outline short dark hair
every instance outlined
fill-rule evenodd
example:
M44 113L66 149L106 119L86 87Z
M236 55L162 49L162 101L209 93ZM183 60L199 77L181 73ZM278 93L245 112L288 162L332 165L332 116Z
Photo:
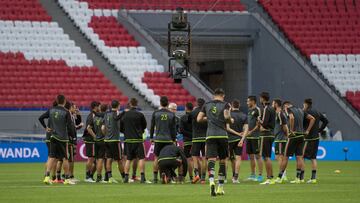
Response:
M270 94L267 92L262 92L260 95L260 97L264 99L265 101L269 101L270 97Z
M94 108L99 106L100 104L100 103L96 101L93 101L90 103L90 107L92 111Z
M282 101L279 99L277 98L272 101L277 104L277 106L281 107L282 105Z
M197 105L198 107L202 107L205 103L205 100L202 98L198 98L197 101Z
M68 101L67 100L64 107L68 110L70 110L70 109L72 105L72 103Z
M108 105L104 104L101 104L100 107L100 111L102 112L106 112L108 108Z
M165 96L161 96L160 101L160 105L163 107L167 107L169 103L168 98Z
M188 110L192 111L193 109L193 103L189 102L187 104L186 102L186 106L185 104L187 110Z
M119 101L115 100L112 100L111 105L112 108L118 108L120 104Z
M131 98L129 103L130 103L131 106L136 107L138 104L138 100L135 98Z
M252 101L256 102L257 100L256 96L252 95L251 95L247 97L249 98L248 99L251 101Z
M65 96L61 94L59 94L56 99L57 104L64 105L66 100Z
M58 104L56 100L54 100L52 104L53 107L57 106Z
M216 88L214 92L214 95L222 96L225 95L225 91L221 88Z
M304 100L304 103L309 104L307 105L312 106L312 99L310 98L308 98Z
M284 101L282 105L291 104L291 102L287 100L288 101Z
M232 106L235 108L240 108L240 101L236 99L232 101Z

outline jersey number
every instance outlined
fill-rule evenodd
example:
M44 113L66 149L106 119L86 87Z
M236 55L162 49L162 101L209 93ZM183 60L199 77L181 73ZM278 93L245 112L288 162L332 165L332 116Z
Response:
M217 107L216 106L212 106L211 108L211 112L214 114L218 113L217 112Z
M161 114L161 119L162 121L166 121L168 119L168 115L166 114Z
M55 112L54 117L54 118L58 119L59 113L60 112Z

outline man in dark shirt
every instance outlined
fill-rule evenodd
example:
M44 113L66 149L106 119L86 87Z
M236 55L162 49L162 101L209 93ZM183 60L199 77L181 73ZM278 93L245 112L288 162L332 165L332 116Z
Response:
M88 158L86 165L86 175L85 182L95 182L94 178L93 177L93 173L95 172L96 168L94 163L95 159L95 140L94 142L95 137L91 136L91 134L87 131L88 127L92 122L93 119L95 115L95 113L99 112L99 107L100 103L96 101L92 101L90 105L91 110L88 116L87 117L85 127L86 125L86 127L83 134L83 138L85 145L86 155Z
M274 99L272 103L272 105L276 112L275 127L274 126L275 144L275 152L276 158L278 162L279 167L279 171L281 171L281 167L284 159L284 155L285 147L287 140L289 129L288 131L287 121L286 117L282 109L282 101L279 99ZM283 181L287 181L286 172L286 171L283 173L279 173L279 175L274 182L278 183L282 183Z
M160 108L153 112L152 116L150 132L150 138L152 143L155 143L154 150L154 156L155 154L153 169L154 183L158 183L158 157L162 148L168 145L172 145L176 140L176 117L174 113L168 110L168 98L163 95L160 99Z
M76 184L70 180L69 173L68 152L69 132L72 133L72 122L70 112L64 108L66 101L65 97L62 95L57 95L57 102L58 106L53 107L48 111L48 115L44 116L49 118L49 123L48 127L44 122L41 123L48 133L51 133L50 142L50 151L48 163L45 177L43 182L46 184L51 184L50 175L50 171L55 167L58 160L63 160L64 169L65 175L65 179L64 184Z
M308 135L315 121L315 118L309 114L308 114L301 109L294 106L289 101L283 102L283 106L288 117L289 137L285 149L285 158L283 162L282 171L280 172L280 176L284 172L287 166L288 161L289 157L293 156L295 154L296 158L297 166L296 180L289 182L297 184L304 182L304 163L303 154L304 136ZM304 132L304 120L306 119L310 122L306 130Z
M101 104L100 107L100 112L95 114L95 115L92 120L92 121L87 127L88 132L94 137L95 137L95 153L96 163L97 177L96 182L105 182L102 178L102 171L104 163L105 155L105 151L106 147L104 142L105 136L104 128L101 127L104 125L104 117L105 113L107 110L107 105L105 104Z
M194 168L194 178L191 183L197 183L200 179L202 184L205 184L206 168L205 150L205 146L207 127L207 122L200 122L202 123L197 122L197 117L202 108L205 103L205 99L199 98L197 100L197 106L190 114L190 115L192 122L192 142L191 155L193 160ZM201 178L200 176L201 173Z
M305 112L309 114L315 118L315 122L308 135L307 134L305 138L304 151L304 158L309 159L311 160L312 166L312 172L311 179L306 183L313 183L313 184L317 183L316 177L317 165L317 161L316 159L318 150L319 142L319 133L321 133L326 127L328 123L328 119L325 116L325 115L318 111L312 108L312 100L313 99L309 98L304 100L303 109ZM304 125L305 129L307 126L308 128L309 122L305 121ZM321 121L321 125L320 127L320 123Z
M168 145L164 147L161 149L158 159L158 164L161 175L162 183L165 184L175 181L175 180L179 182L183 182L184 178L186 175L188 166L187 159L184 153L181 148L175 145ZM178 167L179 169L179 173L177 178L175 171Z
M263 182L259 184L275 184L275 182L273 178L273 171L271 158L272 150L272 144L274 140L273 130L275 126L275 118L276 114L274 108L271 106L270 101L270 96L268 92L262 92L260 95L260 102L263 106L263 112L261 113L262 117L260 119L259 117L260 131L260 153L262 156L265 162L265 166L267 174L267 179Z
M263 162L259 153L259 138L260 130L259 132L260 127L258 121L260 117L261 119L261 113L260 109L257 105L257 101L256 96L248 96L247 100L248 112L248 117L247 115L248 122L248 126L249 130L247 135L243 136L246 137L246 150L250 160L251 175L248 178L248 180L256 181L261 182L263 181L262 173L263 169ZM256 165L256 161L258 165L258 177L256 177L255 173Z
M104 123L102 128L106 129L105 130L105 136L104 140L106 149L106 170L108 181L108 183L119 183L112 177L112 164L113 160L117 162L119 171L123 179L125 178L124 168L122 160L122 149L120 141L120 122L121 116L119 112L120 104L116 99L111 102L111 110L105 113L104 118Z
M227 123L231 123L230 107L232 106L228 103L224 102L225 92L219 88L214 91L214 99L204 105L201 111L198 115L197 120L199 122L208 122L208 127L206 137L206 156L208 160L208 167L210 187L210 192L211 196L224 195L224 191L223 186L225 178L226 172L226 159L228 156L228 142ZM218 172L219 184L217 189L215 192L215 183L214 179L215 171L215 164L218 157L219 159L219 174Z
M193 179L193 169L192 165L193 165L191 154L192 140L192 122L191 115L190 115L193 109L193 104L189 102L190 103L186 103L185 108L185 115L183 115L180 119L179 128L179 132L182 133L183 137L184 148L183 146L184 153L187 159L188 165L188 169L190 180L191 182Z
M235 99L232 103L231 114L232 122L229 127L234 131L229 131L229 154L232 165L232 169L233 173L232 182L235 183L239 183L238 177L240 168L242 152L243 150L243 141L242 136L243 134L247 134L248 129L247 118L246 114L245 114L239 110L240 106L240 101Z
M147 126L147 123L145 117L142 113L137 110L138 101L134 97L130 101L130 109L123 114L121 120L120 124L121 128L121 132L125 134L124 135L126 146L126 151L127 159L125 165L125 177L124 182L127 183L129 182L129 173L131 161L138 159L139 169L140 167L141 178L140 183L146 183L145 174L145 155L143 139L143 134Z

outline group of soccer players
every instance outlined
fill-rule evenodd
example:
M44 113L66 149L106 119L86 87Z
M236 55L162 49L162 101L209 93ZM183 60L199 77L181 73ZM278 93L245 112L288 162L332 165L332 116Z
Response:
M230 103L225 102L225 92L220 88L215 90L213 100L206 102L202 98L197 99L195 108L191 102L186 104L185 114L179 118L176 115L176 104L172 103L164 96L160 98L160 108L152 113L150 132L150 140L154 145L153 182L157 184L160 170L160 177L163 183L174 181L183 181L188 172L191 183L205 183L206 172L208 172L211 196L224 195L223 185L226 179L227 160L230 160L230 165L232 169L232 183L239 183L238 177L244 145L250 160L251 173L248 180L258 181L262 184L273 184L287 182L286 171L289 157L296 156L296 178L291 183L304 183L304 158L311 159L312 169L311 177L308 183L316 183L316 173L317 167L316 158L319 141L319 133L327 126L328 121L324 115L312 108L312 99L305 99L303 108L296 107L289 101L282 101L278 98L271 101L269 93L264 92L259 95L261 106L257 106L257 96L249 96L247 100L248 114L241 112L239 100L235 100ZM145 117L138 109L137 100L133 97L124 111L120 112L120 105L118 101L113 100L108 111L108 105L97 102L91 102L91 111L86 120L85 129L83 137L88 158L86 166L86 182L96 182L117 183L112 174L112 162L116 161L120 173L125 183L136 180L136 168L140 168L141 175L140 183L151 183L145 179L145 155L143 135L147 125ZM75 105L67 101L63 95L59 95L54 106L38 118L46 130L49 153L44 182L49 184L59 179L62 164L65 176L64 184L74 184L73 173L73 159L76 143L76 130L82 127L81 119ZM274 179L273 168L271 159L273 142L275 142L275 153L279 168L279 175ZM219 160L218 181L218 188L215 187L215 162ZM176 136L180 132L183 136L183 146L178 148ZM120 141L120 132L124 133L124 150ZM133 177L129 178L131 162L133 162ZM262 178L263 164L266 170L266 179ZM105 178L100 174L105 167ZM178 177L175 172L175 168L179 168ZM97 175L96 181L93 177L96 171ZM256 164L259 171L256 177ZM48 125L43 121L48 118ZM54 178L49 178L52 172Z

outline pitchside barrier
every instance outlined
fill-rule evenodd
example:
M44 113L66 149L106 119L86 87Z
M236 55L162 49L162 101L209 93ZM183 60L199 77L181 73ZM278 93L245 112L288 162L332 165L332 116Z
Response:
M45 162L47 159L47 148L45 143L41 142L0 142L0 163L21 163L30 162ZM317 158L320 160L339 161L346 159L350 161L360 161L360 141L321 141L319 146L319 150ZM85 146L83 142L79 141L77 146L77 150L76 161L83 161L87 158L85 155ZM145 141L146 156L147 160L153 160L153 146L149 141ZM247 156L244 148L243 154L243 158L247 160ZM182 141L177 144L182 145Z

